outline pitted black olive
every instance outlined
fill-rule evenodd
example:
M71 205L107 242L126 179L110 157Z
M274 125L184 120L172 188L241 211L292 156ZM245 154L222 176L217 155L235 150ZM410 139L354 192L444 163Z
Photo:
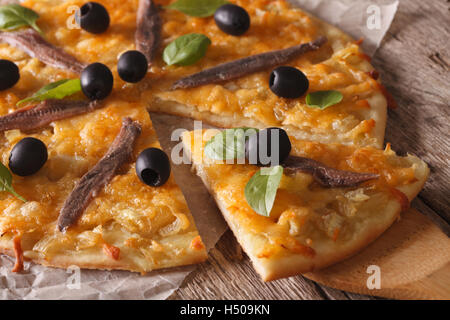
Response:
M99 34L105 32L108 28L110 24L110 18L108 12L104 6L99 3L95 2L86 2L75 15L76 22L80 25L80 27L88 32L95 34Z
M160 149L156 148L148 148L141 152L138 157L136 163L136 173L140 180L144 183L150 186L157 187L164 185L170 177L171 168L169 159L165 152Z
M13 148L10 154L9 161L9 166L12 172L17 175L22 176L28 176L34 174L40 170L46 162L48 158L47 148L45 144L40 140L32 137L28 137L19 141Z
M295 68L288 66L281 66L273 70L270 76L269 82L269 86L272 92L279 96L279 97L292 99L301 97L305 94L309 87L309 82L305 74L299 70Z

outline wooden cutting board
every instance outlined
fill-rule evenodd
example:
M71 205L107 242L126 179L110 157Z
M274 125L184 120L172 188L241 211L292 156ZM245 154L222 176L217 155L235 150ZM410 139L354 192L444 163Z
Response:
M306 274L306 277L324 285L338 289L357 293L399 299L450 299L450 239L426 217L414 209L410 209L402 215L401 220L397 222L378 239L359 254L340 263L323 270ZM367 280L374 272L367 273L367 268L372 265L380 267L380 289L368 289Z

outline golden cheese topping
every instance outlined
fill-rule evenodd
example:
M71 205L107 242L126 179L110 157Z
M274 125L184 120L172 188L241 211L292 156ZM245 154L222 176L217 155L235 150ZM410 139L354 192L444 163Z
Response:
M372 147L358 148L347 146L302 141L291 138L293 148L292 155L305 157L319 161L332 168L355 172L380 174L380 178L352 188L323 188L314 181L311 175L299 172L293 174L285 171L269 218L259 215L248 205L244 195L244 190L250 178L260 169L254 165L236 164L227 164L222 161L208 159L203 153L205 143L218 133L217 129L184 133L183 138L185 149L190 153L194 166L201 177L206 180L221 209L229 214L227 220L233 230L244 236L253 237L260 240L252 253L259 258L296 253L310 255L325 241L331 241L343 245L354 237L362 224L368 225L372 223L376 226L385 216L389 210L382 212L381 208L386 208L394 203L398 215L402 199L398 195L404 196L407 201L416 195L410 191L411 186L422 185L428 170L426 164L413 156L403 158L396 156L389 146L384 151Z
M310 52L290 62L289 65L299 68L307 75L310 83L309 92L328 90L337 90L343 92L344 98L342 102L325 110L306 107L305 98L291 100L280 98L270 91L268 81L271 70L261 72L219 85L213 84L190 89L158 93L150 92L146 95L150 100L155 94L164 101L171 101L194 108L197 113L172 106L173 112L167 104L157 101L151 105L158 110L197 117L222 127L247 125L260 127L279 126L286 127L291 134L301 139L325 142L336 142L348 144L381 146L384 138L386 111L386 100L381 91L378 82L369 75L373 68L357 44L344 34L292 7L285 1L256 0L258 1L233 1L245 8L251 17L251 26L248 32L242 36L236 37L225 34L218 29L213 18L201 19L188 17L180 12L167 10L163 11L164 21L163 35L166 43L183 34L194 32L204 33L212 40L212 44L204 58L191 67L166 67L164 78L174 81L186 74L194 73L221 63L273 50L281 49L311 41L322 35L327 35L330 41L317 52Z
M41 17L38 22L50 42L63 48L85 63L100 62L107 64L115 74L115 89L122 89L121 96L127 99L143 94L143 99L149 103L151 109L205 120L219 126L235 126L248 125L261 127L274 126L283 126L293 135L304 140L350 144L382 146L386 117L386 100L377 81L368 74L374 69L359 48L348 36L291 6L285 1L257 0L240 0L232 2L244 7L251 15L251 27L245 35L238 37L225 34L216 27L213 17L203 18L190 17L176 10L160 9L163 22L161 47L145 81L137 85L126 84L117 75L116 63L121 53L135 49L134 38L138 0L123 1L119 0L99 1L107 8L111 18L111 27L104 33L97 36L67 25L73 23L74 10L83 4L83 0L47 1L26 0L23 4L39 13ZM330 41L317 52L310 52L288 63L302 70L311 82L309 92L324 90L340 90L344 96L343 102L324 110L306 107L305 98L290 100L280 98L270 91L268 84L270 70L245 77L219 85L208 85L185 90L167 91L171 84L182 77L225 62L272 50L280 49L314 40L321 35L326 35ZM162 59L162 49L177 37L189 33L203 33L211 39L212 43L203 59L190 67L167 66ZM30 60L25 56L7 49L5 45L0 45L0 56L16 55L26 66L26 70L39 79L56 80L64 76L64 72L39 72L48 69L34 59ZM22 79L18 86L24 88L37 88L42 84L37 81L31 84ZM171 106L160 100L179 103L190 109ZM17 95L23 96L23 91L13 90L9 97L10 101ZM156 4L167 5L173 1L159 0Z
M149 271L153 269L202 261L205 257L205 252L198 237L194 222L181 192L172 176L164 186L157 188L149 187L140 181L135 172L135 161L138 154L144 149L150 147L160 148L146 108L140 103L123 102L113 95L104 102L105 107L92 113L56 122L44 129L28 134L15 130L5 132L0 141L2 158L2 163L7 163L11 149L22 138L31 136L42 140L48 147L49 159L43 168L36 174L26 177L14 176L13 185L17 192L27 199L25 203L5 192L0 193L0 233L6 238L16 235L22 235L22 247L25 257L52 261L53 257L77 254L81 256L93 252L102 253L102 248L106 244L120 249L120 265L124 268L137 271ZM131 159L91 202L76 225L63 234L57 228L56 221L62 205L82 175L95 165L106 152L120 129L122 118L127 116L137 121L142 125L142 134L138 139ZM195 246L190 245L194 240Z
M141 151L149 147L160 147L145 105L134 87L126 84L117 76L116 65L119 54L134 47L134 36L137 1L102 1L108 10L112 21L110 29L103 35L92 35L82 30L69 28L68 24L73 23L73 13L86 1L27 1L22 4L40 13L39 24L49 42L67 51L84 63L101 62L106 64L114 71L115 87L111 96L102 102L103 108L88 114L54 122L45 128L26 133L18 130L6 131L0 135L1 162L6 165L11 150L18 141L27 136L37 137L47 145L49 156L47 163L38 173L27 177L13 176L14 189L29 201L24 203L6 192L0 192L0 247L8 248L12 238L20 235L24 257L48 264L58 266L77 264L83 267L102 268L117 268L144 272L159 268L188 264L203 261L206 257L206 253L182 193L172 177L163 187L153 188L143 184L136 175L134 162ZM79 221L64 234L57 230L56 222L63 203L81 177L98 162L107 151L120 129L123 117L130 117L142 124L142 132L137 141L132 158L89 204ZM0 92L0 115L15 111L17 101L31 95L41 87L51 82L66 78L77 78L75 74L50 67L6 44L0 44L0 58L12 60L19 66L21 79L13 88ZM85 99L81 93L72 99Z
M84 63L102 62L110 67L114 75L114 92L104 103L105 107L92 113L53 123L47 127L30 133L10 130L0 136L2 162L6 165L11 148L24 136L33 136L40 139L48 146L49 160L37 174L24 178L14 176L14 188L29 201L24 204L7 193L0 193L0 245L18 235L22 236L22 247L25 257L52 263L52 259L62 255L70 257L82 253L87 257L80 264L100 255L113 260L103 265L139 271L200 261L205 258L205 252L181 192L172 178L163 187L156 189L145 186L136 177L132 160L90 204L77 225L65 234L56 231L56 218L64 201L76 183L104 154L120 129L122 117L129 116L143 125L143 132L136 145L134 157L147 146L160 147L145 108L148 103L153 110L160 110L155 97L189 106L200 113L179 111L170 108L163 111L209 119L219 125L230 119L258 126L283 126L298 138L331 142L354 143L358 145L380 145L383 139L386 103L377 82L367 74L373 69L349 37L281 1L257 0L231 1L246 8L251 17L251 29L242 37L233 37L225 34L216 27L213 18L194 18L177 11L162 9L162 44L145 80L136 85L127 84L117 76L117 60L121 53L135 49L134 38L138 0L98 0L108 9L112 23L105 33L96 36L74 26L74 13L86 1L80 0L26 0L21 4L36 11L40 16L38 23L48 41L68 52ZM309 53L289 63L304 71L310 82L310 91L335 89L343 92L344 100L339 104L323 111L306 107L304 98L290 101L276 97L268 88L269 70L252 75L221 85L209 85L187 90L167 91L172 83L182 77L220 63L313 40L322 35L328 35L329 43L316 52ZM281 226L283 221L297 220L288 230L295 230L305 223L302 215L311 216L311 209L305 209L304 201L316 201L319 213L325 203L332 204L337 196L347 197L343 190L314 190L302 193L310 187L310 178L305 175L284 178L275 206L273 218L256 217L243 200L242 190L255 168L218 166L215 174L227 177L215 187L233 212L241 212L239 222L257 231L267 227L276 235L291 223ZM14 61L20 68L21 79L13 88L0 92L0 115L15 111L17 101L27 97L48 83L77 75L50 67L7 44L0 44L0 57ZM212 41L205 57L194 65L187 67L166 66L161 57L162 49L178 36L194 32L206 34ZM364 161L378 161L375 149L358 153L350 150L345 164L356 171L365 170ZM393 167L393 171L379 172L392 187L411 180L410 168ZM287 237L283 246L296 250L306 250L299 240ZM370 195L381 187L375 184L356 192ZM322 211L316 221L335 221ZM327 208L341 216L342 208ZM351 232L342 227L341 239ZM388 201L391 197L381 194L379 201ZM166 5L173 1L160 0L157 4ZM312 143L312 150L320 145Z

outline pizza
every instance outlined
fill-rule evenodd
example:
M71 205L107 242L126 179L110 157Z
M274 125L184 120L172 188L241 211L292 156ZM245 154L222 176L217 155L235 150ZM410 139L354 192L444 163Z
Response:
M135 165L133 161L142 150L150 147L161 148L144 104L126 102L112 96L107 102L107 107L85 115L55 122L46 128L26 134L18 130L7 130L1 140L2 163L6 163L12 147L24 137L36 137L48 146L49 160L39 172L30 177L14 177L14 189L28 201L24 202L2 192L0 204L0 227L1 231L0 248L2 252L14 255L13 240L18 236L21 240L21 249L24 258L45 265L57 267L79 266L84 268L107 269L120 269L144 272L156 269L200 262L206 259L206 252L184 198L172 176L163 187L152 188L140 182L135 172ZM63 233L56 226L60 209L77 182L88 170L92 168L107 151L120 129L123 117L129 117L141 125L142 131L133 150L132 158L121 169L120 174L116 176L102 189L85 210L75 226ZM117 251L117 255L111 255L109 247Z
M49 266L65 268L72 265L94 269L121 269L144 273L152 270L202 262L207 258L206 251L183 195L172 175L163 186L151 187L141 182L136 173L135 162L140 152L148 148L161 148L147 110L147 105L136 96L120 90L120 84L116 84L115 90L108 98L99 102L91 109L82 110L82 114L52 121L52 115L39 114L39 120L47 120L48 124L34 126L38 119L25 112L23 129L11 129L14 124L3 120L0 146L2 155L1 162L6 164L14 146L25 137L39 138L48 148L48 160L36 174L24 177L13 175L13 186L16 192L28 201L23 201L9 193L0 192L0 252L15 256L19 263L23 259ZM65 203L79 182L106 154L121 130L123 120L128 118L137 123L140 132L132 147L130 156L107 183L98 190L76 223L64 232L58 229L58 218ZM41 15L39 22L47 41L68 53L77 60L87 62L101 59L112 64L121 48L106 54L108 46L113 47L121 40L115 33L108 39L84 40L72 35L81 31L65 29L67 16L66 9L72 4L82 4L82 1L56 1L52 4L48 1L30 1L22 5L32 8ZM0 92L0 115L11 115L11 111L30 108L16 105L18 101L30 96L43 86L58 80L76 78L76 70L61 69L44 63L38 58L31 58L29 54L9 44L0 44L0 58L14 61L20 69L20 80L13 88ZM49 106L55 116L58 106L56 101L47 100ZM76 93L65 104L83 99L81 93ZM61 34L62 30L68 31L67 35ZM58 24L62 25L59 29L53 27Z
M205 85L186 89L170 90L162 83L162 91L151 90L148 94L151 110L195 118L223 128L248 126L258 128L276 126L285 128L291 135L303 140L382 147L386 123L387 101L384 90L378 78L374 79L374 70L367 55L362 52L358 43L341 31L289 5L286 1L246 0L233 1L246 9L251 17L252 26L243 37L236 37L222 33L212 19L199 21L199 18L191 18L177 11L165 11L162 18L170 23L164 24L163 37L171 39L182 34L193 32L203 32L214 41L204 58L198 63L187 68L177 68L165 76L172 83L184 76L227 62L233 61L249 56L286 48L315 40L321 36L326 36L328 41L317 50L307 53L289 61L284 64L303 70L309 80L309 91L330 90L340 90L345 97L339 104L325 110L319 110L307 107L304 97L297 99L281 99L270 91L268 84L271 68L229 81Z
M395 221L400 218L400 213L418 193L424 185L429 173L428 166L415 156L398 157L388 144L384 151L370 146L361 148L350 146L303 141L291 137L292 147L291 155L317 161L333 169L345 170L350 176L355 173L367 173L378 174L377 178L355 186L345 187L324 186L317 182L310 173L284 170L272 209L269 216L258 214L248 201L244 191L249 181L260 169L257 165L230 163L208 157L204 146L220 131L212 130L185 132L183 136L184 149L191 159L193 167L215 199L223 215L238 241L251 260L256 270L264 281L268 281L312 271L331 265L352 255L366 246L380 235Z
M378 74L356 41L338 29L323 22L282 0L236 0L211 8L213 2L196 7L192 0L186 7L173 0L102 0L94 3L81 0L26 0L10 7L0 7L0 103L1 190L0 195L0 251L16 257L15 271L20 271L24 259L55 267L77 266L96 269L120 269L141 272L202 262L208 257L186 202L171 173L169 159L159 144L148 111L161 112L201 120L221 128L282 128L293 149L287 161L273 168L283 171L271 200L274 207L262 216L259 209L249 205L245 193L246 186L260 168L249 164L223 164L216 161L200 161L207 143L218 131L185 133L183 141L197 171L216 200L227 221L265 281L306 272L332 264L360 250L387 229L420 190L428 175L428 166L414 156L397 157L389 147L382 151L388 106L396 105L380 81ZM200 136L200 147L192 143Z
M300 139L348 144L382 146L386 124L387 104L386 93L366 55L362 52L358 43L341 31L291 6L285 1L253 0L240 0L232 2L245 8L251 17L252 26L244 36L236 37L223 33L215 24L214 19L191 17L176 10L160 10L162 44L152 63L148 80L137 86L128 87L119 79L115 83L115 89L121 88L124 96L128 97L142 94L151 111L168 113L198 119L220 127L231 127L248 126L254 127L281 126L287 129L289 133ZM342 102L332 108L319 110L306 107L304 98L293 100L280 99L270 91L267 85L270 69L230 81L181 90L170 90L173 83L183 77L220 64L249 56L313 41L321 36L326 36L328 40L319 50L302 55L286 64L300 69L309 77L310 91L339 89L344 95ZM83 62L103 61L115 73L118 56L124 51L135 49L135 33L139 0L120 0L102 1L114 22L109 30L99 36L66 27L73 6L81 6L85 0L45 1L27 0L22 4L39 12L41 25L49 41L62 48ZM180 36L188 33L205 33L213 42L204 57L195 64L185 67L167 66L161 57L161 50L170 42ZM166 5L173 1L160 0L157 4Z

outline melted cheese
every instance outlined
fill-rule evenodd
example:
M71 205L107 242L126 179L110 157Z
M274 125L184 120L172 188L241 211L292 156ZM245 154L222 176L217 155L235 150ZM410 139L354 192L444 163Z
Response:
M281 181L270 217L259 216L248 204L244 195L245 186L253 175L259 168L253 165L229 164L207 158L203 153L205 143L219 131L215 130L185 132L183 139L185 149L191 156L195 167L207 182L220 207L229 215L227 219L233 230L238 232L238 237L252 237L252 244L257 239L261 239L261 245L256 244L254 248L249 248L252 254L260 258L297 253L308 255L307 247L314 249L328 239L341 244L351 240L358 228L367 223L373 223L376 229L377 219L385 219L379 209L387 207L389 203L397 203L397 198L391 189L414 185L419 179L424 180L424 172L428 170L426 164L412 156L403 158L396 156L389 146L385 151L369 147L358 149L354 147L301 141L290 138L293 146L292 154L317 160L333 168L357 172L370 172L379 174L380 178L353 188L321 188L313 179L311 175L298 172L294 174L284 174Z
M144 185L136 176L134 160L143 149L150 147L160 148L147 111L142 104L123 102L111 96L105 103L107 107L89 114L53 123L50 127L31 134L26 134L16 130L7 132L1 142L2 163L7 163L10 151L17 141L27 136L32 136L40 139L48 146L49 158L44 167L36 174L28 177L14 177L14 188L29 201L24 203L4 191L0 195L0 227L1 233L22 235L25 244L23 248L27 257L39 256L51 261L52 257L72 252L82 254L84 250L101 248L105 242L121 249L124 253L119 257L131 270L146 271L163 266L177 265L191 256L202 255L203 248L191 247L191 243L198 235L191 215L181 192L172 177L163 187L155 188ZM93 199L76 225L63 234L57 230L56 221L63 203L77 182L105 153L120 129L122 119L126 115L142 124L142 133L137 141L131 161L123 167L117 176ZM152 242L160 244L158 253L145 253L154 257L150 260L145 258L138 266L135 262L136 257L146 257L140 250L150 250ZM171 244L169 239L176 239Z
M294 10L284 1L252 0L232 1L245 7L251 16L252 25L248 33L240 38L226 35L217 28L212 17L203 19L190 17L174 10L161 10L163 25L161 52L166 45L180 35L193 32L205 33L213 41L205 57L193 66L185 67L166 66L159 54L145 80L136 85L127 84L117 76L117 58L125 51L134 49L134 37L138 0L102 0L111 17L111 27L104 33L97 36L71 26L75 10L86 2L82 0L26 0L22 4L40 13L38 23L48 41L70 53L85 63L102 62L110 67L114 75L114 92L105 102L105 107L90 114L56 122L45 128L29 133L12 130L0 135L1 161L6 165L10 149L24 136L38 137L48 146L49 160L37 174L24 178L14 176L14 188L29 201L24 204L6 192L0 193L0 231L7 240L18 234L22 234L24 255L29 258L52 261L53 257L84 253L86 261L103 252L104 243L121 249L122 268L141 271L199 261L205 258L205 253L182 195L172 177L164 187L156 189L145 186L136 178L132 160L91 203L75 228L65 234L57 233L55 222L61 206L78 179L101 158L119 130L122 116L130 116L143 124L143 133L138 141L134 156L145 147L159 146L145 107L156 97L193 106L196 110L220 117L229 116L257 121L262 125L279 125L321 140L337 138L343 143L380 144L383 138L374 134L380 123L373 114L386 112L376 82L365 73L373 69L348 37L298 10ZM304 70L310 79L311 90L337 89L343 92L345 101L323 112L305 107L304 99L292 101L277 98L266 86L270 70L239 79L224 85L210 85L188 90L166 92L170 85L179 78L223 62L271 50L282 48L313 40L324 33L330 38L330 42L317 52L305 55L289 63ZM16 103L50 82L66 78L76 78L75 74L49 67L7 44L0 44L0 57L12 60L20 67L21 79L13 88L0 92L0 114L6 114L16 109ZM272 220L270 229L289 230L295 235L305 222L304 217L308 212L302 209L302 198L292 194L308 185L284 178L278 198L284 197L297 206L289 208L277 201L274 217L280 217L280 226ZM254 214L243 201L240 193L253 168L242 167L243 172L230 177L218 189L234 213L243 208L242 224L257 229L266 224L268 220ZM304 250L299 244L286 238L284 246L293 250ZM335 193L321 192L319 198L331 199ZM405 179L396 174L392 174L392 184ZM232 168L222 167L223 174L232 173ZM412 176L406 167L404 177L409 180ZM172 1L160 0L158 4L166 5ZM376 104L381 110L372 110ZM251 226L255 219L261 222Z
M114 71L115 85L112 95L102 102L104 107L92 113L55 122L47 127L28 133L13 130L5 132L0 136L1 162L7 164L10 151L19 140L27 136L33 136L43 141L48 146L49 160L37 174L27 177L13 176L14 189L29 201L24 203L6 192L0 192L0 232L3 241L19 234L22 238L22 245L25 257L58 266L63 266L71 261L89 267L114 267L143 272L158 268L182 265L205 260L206 254L184 198L172 176L163 187L153 188L145 185L136 177L134 161L142 150L149 147L160 147L145 105L141 100L136 87L124 83L117 75L116 67L118 55L122 52L134 48L133 39L137 5L137 1L103 1L111 16L112 25L104 35L93 35L79 29L69 29L66 24L72 22L74 8L81 6L86 1L25 1L23 5L31 8L40 14L39 23L48 41L72 54L85 64L99 61L108 65ZM76 225L63 234L56 229L56 221L61 207L78 180L105 154L121 127L122 118L127 116L138 121L143 129L135 147L133 157L90 203ZM0 44L0 57L12 60L20 67L21 79L13 88L0 92L0 114L6 114L16 109L17 101L29 96L43 86L53 81L78 76L69 72L50 67L6 44ZM108 254L111 250L103 251L104 247L120 249L120 254ZM107 255L119 258L117 263L111 260L104 262L99 256L115 260ZM73 98L83 99L82 93Z
M190 17L176 10L161 10L160 14L163 20L162 41L158 54L145 81L137 85L126 84L117 75L117 58L125 51L135 49L134 38L138 0L116 0L102 1L111 16L111 27L102 35L94 35L79 29L68 28L67 23L73 23L74 8L83 4L83 0L47 1L26 0L24 5L32 8L40 14L39 24L50 42L65 49L83 62L90 63L99 61L108 65L115 75L115 89L121 89L120 94L125 100L136 99L142 94L144 101L148 101L153 110L160 111L156 98L189 106L193 110L200 112L203 116L186 111L181 113L174 109L165 107L165 111L198 118L223 127L230 123L220 122L220 117L240 120L231 123L232 126L249 125L286 127L294 136L306 140L352 144L381 146L383 140L386 114L386 101L377 82L368 74L373 68L349 37L297 9L292 9L286 1L251 0L232 1L246 8L251 17L251 27L245 35L238 37L228 35L219 30L212 17L206 18ZM307 107L304 98L292 100L281 99L271 92L268 86L269 70L251 75L220 85L207 85L187 90L167 91L171 84L182 77L225 62L272 50L284 48L313 40L324 34L328 36L330 42L318 51L306 54L288 63L304 71L310 82L310 91L325 90L340 90L344 95L344 100L339 104L323 111ZM187 33L205 33L212 41L205 57L192 66L185 67L167 66L161 59L163 48L176 38ZM0 56L16 55L26 65L26 69L33 77L33 81L21 80L17 89L8 94L10 102L15 99L14 94L23 99L25 89L38 88L45 83L68 75L61 71L49 71L39 62L8 50L8 46L0 45ZM165 5L171 2L162 0L158 4ZM213 116L218 116L219 120L214 121Z

